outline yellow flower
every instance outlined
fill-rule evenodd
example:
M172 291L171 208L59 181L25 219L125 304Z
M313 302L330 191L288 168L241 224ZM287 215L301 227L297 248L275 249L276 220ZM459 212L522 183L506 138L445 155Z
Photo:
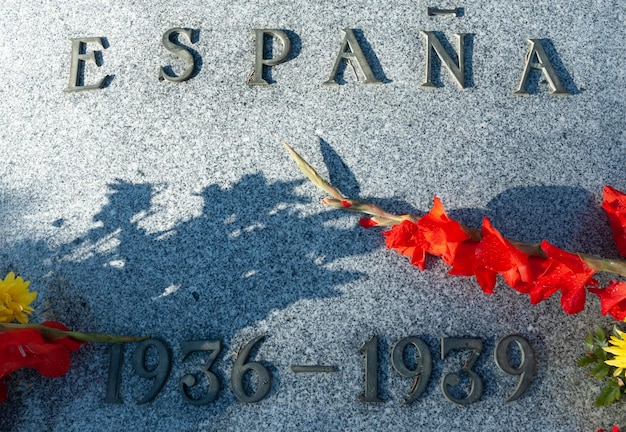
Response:
M34 301L37 296L37 292L30 292L28 288L31 282L23 280L19 275L16 279L14 272L9 272L4 280L0 280L0 322L9 322L16 320L23 324L28 323L28 316L35 310L29 305Z
M616 329L617 336L614 335L610 337L609 342L610 346L606 347L603 347L603 350L613 355L613 358L605 361L606 364L617 368L613 374L613 376L619 376L626 368L626 333Z

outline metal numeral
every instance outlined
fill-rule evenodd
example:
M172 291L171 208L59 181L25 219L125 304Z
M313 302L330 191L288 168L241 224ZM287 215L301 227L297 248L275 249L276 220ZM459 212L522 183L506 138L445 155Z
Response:
M195 399L189 393L189 389L197 384L196 376L192 374L187 374L182 377L179 383L179 389L185 401L193 405L205 405L213 401L217 398L220 388L220 383L219 379L210 369L220 352L222 347L220 340L214 341L200 341L185 341L181 343L181 347L183 355L182 361L185 361L190 354L194 352L203 351L209 352L209 359L207 364L201 369L201 373L205 376L209 384L208 385L207 393L202 397Z
M414 378L409 394L404 401L405 404L409 404L415 401L425 390L432 372L432 357L429 349L424 341L414 336L409 336L400 340L393 345L391 352L391 364L395 371L403 377ZM409 345L413 345L417 359L415 369L410 369L405 362L405 355Z
M460 383L459 375L456 373L448 373L443 376L441 382L441 389L446 399L454 403L465 406L476 401L481 397L483 389L482 379L471 369L478 358L482 350L482 341L479 339L453 338L444 338L441 339L441 359L444 360L449 351L454 350L471 350L472 352L461 369L470 379L470 389L466 396L462 398L455 397L450 391L450 387L457 387Z
M520 377L513 393L505 402L510 402L519 398L526 390L532 381L536 370L536 360L534 351L532 347L526 339L518 335L507 335L499 340L494 351L494 359L496 364L500 370L507 374ZM515 367L510 364L508 355L510 346L514 343L517 345L520 351L521 360L519 366Z
M165 343L158 339L149 339L139 343L133 354L132 363L136 374L143 378L150 379L154 378L153 382L151 387L144 397L137 403L142 404L146 403L154 399L166 381L170 371L171 363L171 354L169 349ZM157 364L151 370L146 363L147 352L151 348L155 348L157 356Z

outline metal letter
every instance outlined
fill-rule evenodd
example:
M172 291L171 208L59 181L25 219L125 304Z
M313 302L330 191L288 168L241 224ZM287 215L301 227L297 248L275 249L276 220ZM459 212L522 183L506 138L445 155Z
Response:
M86 50L87 43L93 43L98 44L104 48L104 42L102 37L88 37L86 38L82 38L70 39L72 43L71 63L69 84L67 89L64 90L67 92L74 92L78 91L100 89L103 85L105 81L109 76L107 75L96 84L84 85L83 81L84 65L85 61L90 61L99 66L96 56L100 51L91 51L87 53Z
M284 31L276 29L255 29L256 47L255 62L254 71L252 77L248 82L249 85L270 85L263 77L263 66L271 67L279 64L285 61L290 53L291 47L291 41L288 36ZM283 47L280 55L268 59L264 59L265 35L268 35L279 40Z
M525 96L529 94L527 90L527 82L531 68L541 70L549 85L550 91L550 95L557 96L566 96L571 95L563 87L545 51L540 39L531 39L527 41L531 44L530 49L526 56L526 62L520 83L513 95Z
M159 80L166 80L172 82L180 82L190 79L193 73L195 66L195 61L191 52L184 46L174 41L174 37L180 34L185 34L191 43L192 39L192 29L176 28L172 28L164 33L162 40L162 44L169 53L184 62L184 71L178 76L172 75L168 75L164 67L160 67Z
M382 82L376 78L372 71L356 38L352 29L343 29L344 35L338 55L328 80L322 84L329 85L339 85L335 78L342 60L355 61L359 66L364 77L363 84L379 84Z
M427 16L444 15L451 15L456 17L460 16L462 12L461 8L447 9L442 9L434 7L428 7L427 10Z
M459 39L458 62L458 66L453 60L450 55L446 51L433 31L420 31L420 33L426 37L426 82L422 84L422 87L431 88L436 88L436 86L432 81L432 52L435 51L441 62L447 69L460 87L465 89L464 60L464 39L467 34L465 33L454 34Z

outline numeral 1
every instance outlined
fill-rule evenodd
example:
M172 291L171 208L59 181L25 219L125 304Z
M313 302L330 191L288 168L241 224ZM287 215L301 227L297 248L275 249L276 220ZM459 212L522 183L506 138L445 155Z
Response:
M362 402L382 402L382 400L378 398L378 337L374 335L366 342L362 346L358 351L364 353L364 362L365 376L364 381L365 391L360 400Z
M108 350L110 355L105 403L121 403L119 392L121 376L123 356L123 344L112 344Z

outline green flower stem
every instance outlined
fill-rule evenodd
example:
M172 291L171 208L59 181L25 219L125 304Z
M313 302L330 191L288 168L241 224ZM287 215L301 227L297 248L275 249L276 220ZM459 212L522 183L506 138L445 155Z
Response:
M587 254L578 254L583 261L591 268L597 271L607 272L617 274L626 277L626 261L622 260L618 260L605 258Z
M391 214L374 204L347 198L342 195L339 190L321 178L314 168L309 165L303 158L284 141L282 143L287 149L299 168L312 182L315 186L331 195L333 198L322 199L322 203L330 207L349 211L363 213L374 217L370 218L378 225L385 226L392 226L406 220L417 222L422 216L407 214L399 215ZM626 261L605 258L592 255L574 252L570 252L578 255L585 264L592 270L612 273L626 277ZM513 240L509 240L513 246L527 254L545 258L546 256L539 243L529 243ZM482 237L481 230L476 228L461 225L465 232L475 240L480 241Z
M150 336L141 336L137 337L133 336L121 336L97 333L84 333L72 331L65 331L37 324L0 323L0 332L28 328L32 328L38 330L45 339L51 339L67 337L82 342L94 342L117 343L135 342L145 340L150 338Z

